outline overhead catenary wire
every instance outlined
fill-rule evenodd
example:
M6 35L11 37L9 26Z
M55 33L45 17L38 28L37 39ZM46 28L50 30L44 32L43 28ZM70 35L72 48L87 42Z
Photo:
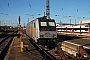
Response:
M78 7L76 10L77 14L78 15L74 15L72 16L77 16L78 19L78 16L82 15L89 14L90 13L90 11L89 11L85 13L80 14L78 13L82 10L79 11ZM73 0L80 4L85 6L90 7L90 5L88 4L82 3L82 2L78 0ZM63 13L63 9L62 7L62 11ZM85 18L84 16L83 18ZM89 13L88 13L88 12L89 12Z
M45 5L42 5L35 13L39 12L44 6L45 9ZM40 13L37 15L42 15Z
M5 13L0 13L1 14L7 15L10 19L7 21L12 20L13 20L9 13L6 12L2 6L0 6L0 7L4 12ZM6 5L10 12L11 12L10 8L10 3L8 2L5 1L7 0L4 0ZM9 22L7 23L13 24L15 23ZM13 13L11 13L11 14L12 14ZM4 23L4 25L5 25L5 24Z
M8 13L4 10L2 6L0 6L2 10L3 10L5 14L3 15L8 15L10 17ZM6 0L4 0L6 4L7 4ZM8 6L9 8L9 4L8 2Z
M0 6L1 8L5 13L5 14L9 16L3 8L3 7Z
M82 1L74 0L78 3L81 4L90 8L90 5L80 2ZM89 11L90 11L90 10L89 9ZM78 12L78 11L77 10L77 12Z
M86 6L90 7L90 5L86 4L76 0L76 2Z

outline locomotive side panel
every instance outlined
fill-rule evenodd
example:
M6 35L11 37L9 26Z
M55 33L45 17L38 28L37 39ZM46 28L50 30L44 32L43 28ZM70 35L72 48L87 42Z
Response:
M29 25L28 30L30 31L28 32L30 37L32 38L32 22L30 22Z
M29 22L26 27L26 34L29 35L30 34L29 31L29 26L30 28L29 24Z
M37 19L33 21L32 24L32 39L36 41L34 42L37 42L38 36L38 27L39 29L38 24L38 19Z
M37 19L35 20L34 20L30 22L27 24L26 33L34 40L35 40L36 43L37 41L37 40L39 37L39 28L38 19Z
M33 40L36 32L36 29L34 25L36 24L34 23L36 22L32 21L28 24L30 25L29 30L29 35Z
M34 39L38 40L40 38L39 33L39 22L37 18L36 23L36 38Z
M27 32L28 34L28 23L26 26L26 33L28 36Z
M26 33L27 35L32 38L32 22L30 22L27 24Z

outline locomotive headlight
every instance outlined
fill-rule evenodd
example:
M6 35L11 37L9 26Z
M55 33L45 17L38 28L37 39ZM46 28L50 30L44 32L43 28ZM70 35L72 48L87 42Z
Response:
M44 35L40 35L40 37L44 37Z
M53 37L56 37L56 34L53 34Z

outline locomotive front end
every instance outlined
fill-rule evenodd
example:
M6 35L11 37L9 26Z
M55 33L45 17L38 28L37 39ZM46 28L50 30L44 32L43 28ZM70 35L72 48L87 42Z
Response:
M56 28L55 23L54 21L48 21L44 22L40 22L40 26L39 24L40 30L40 38L57 38Z
M38 39L39 43L40 43L44 45L49 45L49 46L53 44L54 45L56 45L57 39L56 25L55 20L52 19L48 20L50 19L47 19L43 20L39 20L39 41Z

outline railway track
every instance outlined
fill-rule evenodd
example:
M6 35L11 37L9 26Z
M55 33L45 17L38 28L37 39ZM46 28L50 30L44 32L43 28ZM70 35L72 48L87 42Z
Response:
M62 45L60 44L64 41L76 39L82 39L83 37L69 36L59 35L58 38L59 39L58 43L61 43L57 45L59 46L55 47L55 49L49 50L45 48L42 46L40 46L30 39L30 42L33 43L31 44L35 46L35 47L43 57L45 60L61 60L59 59L64 60L89 60L89 58L78 58L76 57L74 58L63 51L61 47L58 45ZM84 51L82 52L86 54L85 49L81 48L80 49L80 50ZM85 37L84 36L84 38L85 38ZM81 47L82 47L82 46L81 45Z
M45 49L41 46L40 46L31 40L29 40L32 44L43 57L45 60L58 60L52 55Z
M30 39L29 40L32 44L42 56L45 60L57 60L54 56L50 54L46 48L40 45L40 46L36 43L27 35Z
M8 49L13 39L16 34L16 32L13 33L1 40L0 41L0 60L4 60L4 58L8 51Z

